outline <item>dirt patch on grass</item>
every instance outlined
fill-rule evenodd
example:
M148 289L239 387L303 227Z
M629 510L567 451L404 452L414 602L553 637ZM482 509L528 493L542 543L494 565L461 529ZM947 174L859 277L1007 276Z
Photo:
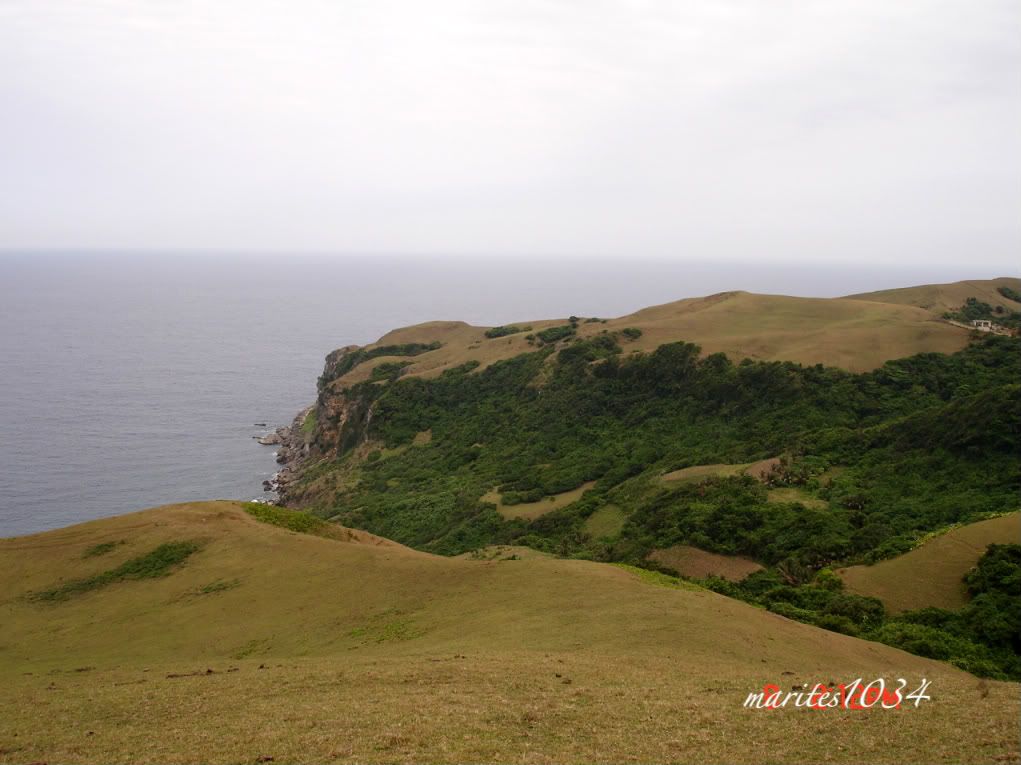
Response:
M761 565L749 559L737 556L729 556L712 553L689 545L676 545L669 548L655 550L648 555L648 559L673 570L683 576L698 578L714 575L733 581L740 581L752 573L764 569Z
M752 463L746 466L742 472L743 474L748 475L758 480L762 481L772 468L780 463L780 457L773 457Z

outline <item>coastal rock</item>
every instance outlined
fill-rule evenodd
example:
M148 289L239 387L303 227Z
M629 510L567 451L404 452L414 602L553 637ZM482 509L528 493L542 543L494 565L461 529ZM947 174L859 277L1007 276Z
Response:
M279 432L274 432L258 438L258 442L263 445L276 445L281 444L283 440Z
M326 358L323 374L319 379L317 402L299 412L290 425L276 430L281 440L275 459L282 467L275 478L280 504L284 506L301 507L307 500L308 486L298 481L305 467L314 462L334 459L365 441L372 414L372 399L349 391L336 381L346 367L348 354L359 350L359 346L346 346L330 353Z

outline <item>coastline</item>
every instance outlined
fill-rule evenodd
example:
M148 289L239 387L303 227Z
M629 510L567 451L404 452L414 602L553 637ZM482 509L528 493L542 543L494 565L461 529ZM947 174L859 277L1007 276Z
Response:
M287 487L299 477L299 471L309 456L311 441L306 437L303 428L307 418L315 409L315 405L310 405L299 412L289 425L280 426L268 434L257 439L258 443L265 446L276 446L276 462L282 467L263 483L263 492L276 495L275 500L269 499L261 500L273 504L285 506L287 501Z

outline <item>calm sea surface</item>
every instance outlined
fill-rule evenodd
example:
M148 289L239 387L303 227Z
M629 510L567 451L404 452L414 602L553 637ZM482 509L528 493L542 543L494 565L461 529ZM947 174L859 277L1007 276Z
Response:
M271 447L261 447L251 438L291 419L300 408L312 402L324 355L338 346L371 342L393 327L434 319L457 319L484 325L568 315L616 316L653 304L731 289L826 296L926 282L990 277L996 274L940 270L901 272L719 264L415 258L339 258L296 256L0 253L0 536L21 535L170 502L217 498L255 498L276 467Z

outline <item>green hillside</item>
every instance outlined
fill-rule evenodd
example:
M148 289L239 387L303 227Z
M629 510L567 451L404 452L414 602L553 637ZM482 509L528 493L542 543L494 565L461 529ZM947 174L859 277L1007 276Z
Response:
M1009 753L1018 711L1016 684L979 681L943 663L792 621L708 591L605 564L543 557L473 560L438 557L291 515L221 501L166 507L0 543L0 762L136 763L589 761L896 762L915 759L921 750L930 762L985 762ZM934 698L919 707L896 711L749 710L742 706L747 695L769 683L849 681L860 676L931 680ZM152 552L190 544L188 554L155 565ZM39 595L87 581L102 583L53 600ZM112 580L105 572L128 570L133 574ZM965 727L974 734L964 741L956 732Z
M564 339L479 370L470 364L429 379L413 376L322 389L309 448L313 456L284 491L288 501L329 519L435 553L454 555L489 545L523 545L564 557L650 566L652 552L686 544L708 553L746 558L768 569L754 576L760 587L777 590L768 598L719 585L717 589L806 621L855 635L878 637L885 616L847 592L838 606L812 584L822 569L881 560L911 549L921 536L948 525L974 521L1017 508L1020 398L1016 372L1021 346L1017 338L985 337L954 354L925 353L889 362L866 374L786 362L732 362L722 354L704 355L696 345L670 342L649 353L626 353L626 337L607 330L590 340ZM971 670L993 676L1021 677L1021 663L995 646L964 643L946 657ZM588 519L611 505L626 518L611 537L594 533ZM416 436L428 430L430 439L415 445Z

